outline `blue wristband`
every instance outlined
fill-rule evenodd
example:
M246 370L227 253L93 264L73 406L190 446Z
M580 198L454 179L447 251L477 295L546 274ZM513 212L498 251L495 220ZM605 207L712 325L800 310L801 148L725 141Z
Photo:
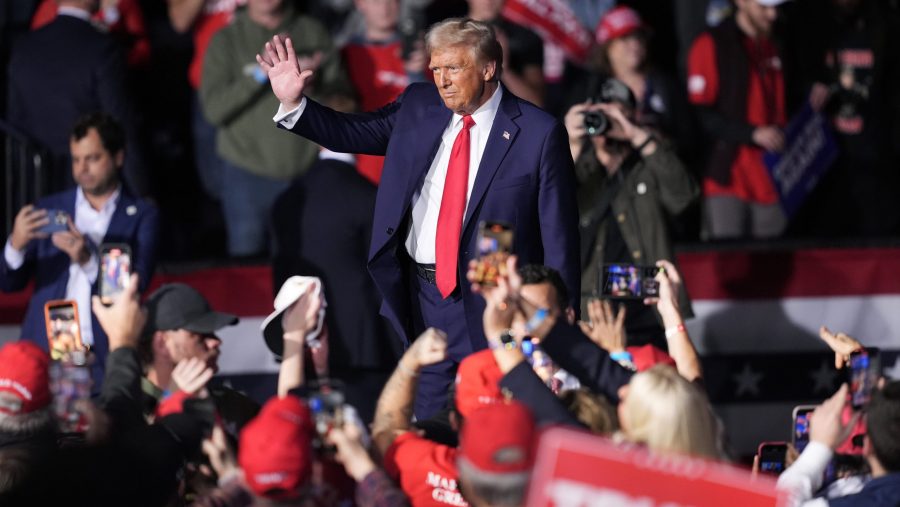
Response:
M549 309L545 308L539 308L534 314L527 322L525 325L526 332L530 333L540 326L549 314Z
M633 361L633 357L630 352L626 351L620 351L616 352L610 353L610 358L618 362L624 360L631 362Z

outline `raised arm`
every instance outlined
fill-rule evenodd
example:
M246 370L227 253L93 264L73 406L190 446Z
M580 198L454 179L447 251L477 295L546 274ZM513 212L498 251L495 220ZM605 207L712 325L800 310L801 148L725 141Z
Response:
M447 357L447 338L444 332L430 327L416 339L404 354L384 388L378 401L372 428L373 441L378 450L383 456L398 435L410 430L417 375L422 367L440 362Z

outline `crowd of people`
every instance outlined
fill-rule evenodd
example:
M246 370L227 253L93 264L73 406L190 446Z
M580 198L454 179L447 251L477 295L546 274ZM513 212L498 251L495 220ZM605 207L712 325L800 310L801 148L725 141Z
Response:
M900 103L893 72L896 5L873 0L709 2L706 22L679 24L682 60L654 61L655 8L602 2L570 8L595 41L579 62L537 27L514 22L513 0L470 0L457 10L439 2L386 0L295 3L288 0L168 0L164 29L193 36L192 57L185 60L184 145L159 124L138 91L151 86L160 48L136 1L59 0L40 4L31 31L12 43L7 82L7 123L50 153L49 194L18 209L0 261L0 291L33 290L18 340L0 347L0 501L5 505L304 505L523 506L543 428L559 425L660 454L735 463L724 428L709 403L700 359L684 322L694 314L673 253L678 238L763 239L787 235L876 236L896 233L900 215L891 204L900 139ZM793 504L900 505L900 383L872 378L870 398L858 400L859 381L843 387L811 413L808 445L790 459L777 484ZM271 255L278 294L260 337L280 361L277 393L263 405L216 381L223 330L239 318L216 310L190 285L166 284L144 297L157 263L178 228L202 241L210 210L221 210L228 254L237 259ZM790 119L807 114L824 119L836 150L830 166L796 212L786 205L766 164L796 143ZM859 340L821 329L839 368L866 349ZM156 173L150 166L191 154L188 174ZM73 335L48 355L48 336L60 328ZM110 249L127 256L109 265ZM668 6L683 16L688 1ZM185 194L192 210L175 204Z

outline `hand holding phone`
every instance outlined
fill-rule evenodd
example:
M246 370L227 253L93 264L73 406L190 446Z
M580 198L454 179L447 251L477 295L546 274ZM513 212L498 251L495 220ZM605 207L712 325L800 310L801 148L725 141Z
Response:
M759 472L778 476L786 467L786 463L788 447L787 442L764 442L759 445L757 454L759 467Z
M473 282L486 286L496 286L498 277L506 275L506 261L512 251L513 241L513 231L511 225L503 222L482 221L479 225L479 230L477 238L478 258Z

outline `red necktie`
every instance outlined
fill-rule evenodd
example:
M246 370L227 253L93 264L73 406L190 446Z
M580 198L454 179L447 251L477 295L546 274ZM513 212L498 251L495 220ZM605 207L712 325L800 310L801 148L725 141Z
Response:
M444 299L453 292L457 284L459 242L467 195L470 152L470 128L476 124L469 114L462 117L463 126L453 145L446 175L437 225L435 249L436 261L436 285Z

